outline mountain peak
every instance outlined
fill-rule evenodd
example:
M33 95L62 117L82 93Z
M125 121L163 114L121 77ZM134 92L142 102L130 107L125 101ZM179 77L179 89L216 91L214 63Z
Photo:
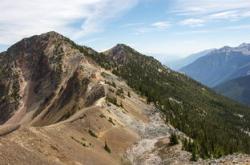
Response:
M120 47L121 48L128 47L130 46L126 46L128 45L121 43L119 43L114 46L115 47Z
M57 47L60 45L64 45L68 43L71 43L71 41L62 35L54 31L49 31L51 32L44 33L39 35L35 35L21 40L12 46L6 51L10 52L23 51L34 52L38 52L47 48L52 47ZM19 54L17 53L10 53L13 54Z
M129 57L135 53L139 53L137 52L132 48L124 44L117 44L117 45L110 49L104 52L104 54L106 54L110 58L118 63L121 63L119 64L126 62Z
M21 40L7 50L6 55L0 61L0 71L7 70L9 74L5 74L8 80L7 85L4 81L0 81L0 86L4 84L4 90L13 92L13 87L8 84L16 83L14 94L16 98L15 102L17 103L16 107L12 107L8 104L0 108L1 109L8 109L8 112L0 111L0 124L5 122L11 118L18 111L23 109L18 107L23 101L27 105L27 109L30 108L28 105L39 103L49 97L53 97L53 92L66 80L68 81L74 73L77 74L81 62L83 62L85 58L83 54L74 46L72 41L58 33L53 31L39 35L37 35ZM12 96L4 102L11 103ZM22 91L32 91L32 95L26 95L27 92ZM29 103L24 100L27 96ZM25 116L21 116L17 119L20 119ZM23 111L21 115L26 115ZM32 82L32 86L30 86L30 82ZM38 109L41 108L39 104Z
M66 39L66 37L65 37L61 34L57 32L53 31L48 31L50 32L43 33L39 35L35 35L27 38L25 38L22 40L18 42L23 42L33 40L41 40L45 41L46 39L46 41L53 40Z
M116 45L112 48L109 50L118 51L136 51L134 49L129 46L125 44L118 43L117 45Z
M50 31L45 33L44 33L40 35L38 35L36 36L43 38L41 37L55 38L67 38L65 37L61 34L55 31Z
M243 48L250 47L250 43L243 43L238 46L238 47Z
M25 38L24 40L33 40L31 39L46 41L53 41L55 42L61 40L67 41L66 40L70 41L69 40L69 39L61 34L55 31L48 31L50 32L43 33L39 35L35 35L29 38Z
M227 55L231 55L237 53L240 55L250 55L250 43L243 43L241 44L237 47L235 47L225 46L219 49L216 49L209 54L218 53L225 53Z

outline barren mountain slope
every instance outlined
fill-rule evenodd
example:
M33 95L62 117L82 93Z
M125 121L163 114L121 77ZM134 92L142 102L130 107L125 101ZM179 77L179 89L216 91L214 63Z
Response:
M148 104L145 98L136 93L121 78L102 68L91 57L95 56L100 58L94 50L84 47L79 50L72 41L54 32L40 35L25 39L17 43L0 56L0 120L2 124L0 128L0 164L64 164L85 165L136 164L140 165L163 164L195 164L190 160L191 153L181 150L183 144L169 146L169 134L175 133L180 137L189 138L165 122L165 118L159 110L152 104ZM249 155L233 155L228 158L216 160L218 162L230 162L234 160L240 163L249 163ZM214 160L203 161L199 160L196 164L208 164ZM118 60L126 60L122 53Z
M149 114L155 110L154 106L148 105L123 82L117 77L99 67L96 63L73 47L71 41L57 33L53 32L40 35L25 39L19 42L7 50L1 57L1 78L0 82L1 90L1 107L0 112L2 126L0 127L1 143L0 149L1 153L0 160L2 164L50 164L88 164L119 164L126 159L126 150L142 137L145 128L150 121ZM163 135L169 136L168 132ZM128 98L128 90L130 94ZM105 150L105 142L107 146Z
M105 96L98 99L87 108L78 109L77 112L65 120L47 126L37 127L32 127L27 125L23 125L17 130L2 137L0 141L1 145L0 150L2 154L0 160L4 164L10 163L14 164L22 162L22 164L30 164L34 163L39 164L70 164L126 164L131 161L134 164L140 164L137 162L152 162L156 156L161 163L161 157L156 153L154 145L159 141L163 141L164 146L168 147L168 138L171 132L176 130L170 126L166 125L157 112L154 106L146 104L144 99L139 96L130 89L126 84L117 77L110 73L96 66L93 78L89 81L94 81L105 89ZM175 159L189 162L190 156L187 152L181 151L179 147L178 152L186 154L185 158L180 153L180 157ZM104 149L106 143L111 153ZM117 99L117 102L110 103L110 99ZM134 155L134 150L138 151L138 155ZM139 144L143 142L143 149ZM122 89L122 93L118 92Z

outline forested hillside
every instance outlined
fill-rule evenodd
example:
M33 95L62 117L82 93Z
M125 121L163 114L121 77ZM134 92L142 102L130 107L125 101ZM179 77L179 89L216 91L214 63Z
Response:
M223 95L233 99L243 104L250 106L250 85L249 87L250 81L250 77L249 75L247 76L241 77L228 81L225 82L219 85L214 88L217 92Z
M88 48L75 45L77 47L82 51L88 54L92 58L96 60L96 62L107 69L111 69L112 72L126 80L129 85L140 93L148 98L148 103L153 103L166 115L166 122L168 122L191 137L195 141L184 141L184 148L203 158L218 157L236 152L250 153L250 137L246 132L250 130L250 109L224 97L219 95L202 85L186 76L165 68L156 59L141 54L126 45L119 45L106 52L99 54ZM238 116L243 116L243 119Z

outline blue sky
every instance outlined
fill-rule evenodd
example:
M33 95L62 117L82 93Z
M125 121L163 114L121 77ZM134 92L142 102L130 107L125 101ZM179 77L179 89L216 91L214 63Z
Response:
M222 47L223 45L236 46L244 42L250 42L250 0L141 0L52 0L0 0L0 50L3 51L10 45L25 37L53 30L62 33L80 44L90 46L99 51L105 50L113 46L118 43L123 43L127 44L143 53L154 56L162 61L173 59L179 57L184 57L188 55L205 49Z

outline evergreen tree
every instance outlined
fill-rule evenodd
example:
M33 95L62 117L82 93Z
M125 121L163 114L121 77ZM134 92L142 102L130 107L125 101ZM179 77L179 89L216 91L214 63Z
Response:
M131 95L129 91L128 92L128 97L131 97Z
M192 155L191 160L193 161L197 161L198 159L198 146L196 142L193 142L192 145Z
M174 132L173 134L171 134L170 139L170 143L171 147L173 145L179 144L178 138L176 134Z

